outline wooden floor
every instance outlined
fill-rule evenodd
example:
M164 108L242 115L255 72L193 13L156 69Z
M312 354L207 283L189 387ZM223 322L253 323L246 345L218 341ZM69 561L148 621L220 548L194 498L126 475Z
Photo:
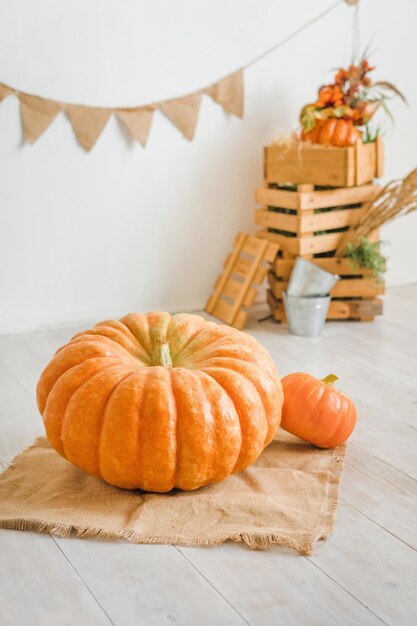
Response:
M385 315L371 323L328 323L322 338L290 337L285 328L270 322L252 323L248 329L271 351L281 374L302 369L320 377L332 372L340 376L340 387L353 397L360 418L349 445L335 530L329 541L318 546L315 554L307 558L279 547L263 552L254 552L239 543L206 548L130 544L73 538L65 539L25 532L0 530L0 626L164 625L169 624L230 626L242 624L271 625L364 625L387 624L398 626L417 625L417 515L417 285L392 289L385 298ZM38 375L55 350L79 328L62 328L0 338L0 459L4 466L43 429L35 404L34 391Z

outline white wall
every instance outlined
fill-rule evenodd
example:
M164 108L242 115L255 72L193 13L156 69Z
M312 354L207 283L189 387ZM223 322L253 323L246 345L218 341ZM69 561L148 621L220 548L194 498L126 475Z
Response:
M332 76L327 70L350 59L352 9L342 3L334 12L246 73L246 120L229 119L211 100L205 98L194 143L187 143L170 123L157 113L146 150L129 141L112 118L91 154L78 147L68 120L62 114L32 148L23 141L17 100L12 96L0 105L0 333L81 319L103 318L132 310L188 310L202 307L237 230L252 229L253 190L261 181L262 147L277 134L295 127L300 106L314 96L317 86ZM206 85L243 64L331 4L331 0L152 0L74 0L70 3L63 0L0 0L0 81L27 92L76 103L129 106L183 94ZM417 10L414 0L361 0L362 45L373 35L373 60L379 67L379 77L395 81L407 94L411 107L392 103L397 125L386 137L386 177L402 176L417 164L417 104L415 27ZM386 229L383 236L392 242L387 251L390 258L389 283L394 284L417 280L416 214Z

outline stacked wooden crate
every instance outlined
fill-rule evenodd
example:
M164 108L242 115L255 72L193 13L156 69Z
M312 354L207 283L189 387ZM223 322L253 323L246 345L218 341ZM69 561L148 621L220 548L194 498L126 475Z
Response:
M373 277L370 270L356 267L350 259L336 257L335 252L347 228L361 220L364 204L373 200L380 188L369 181L382 174L382 145L379 141L372 144L362 144L349 148L309 147L302 143L300 147L272 146L265 149L265 176L264 187L256 190L256 201L263 206L255 210L255 223L262 227L257 236L280 245L280 253L272 263L268 277L269 282L268 301L274 317L279 322L286 318L281 294L286 290L294 261L297 256L306 258L328 271L339 274L341 278L336 284L331 293L332 298L327 319L343 319L370 320L382 312L382 302L378 297L384 290L383 283ZM379 232L373 232L369 239L379 241Z

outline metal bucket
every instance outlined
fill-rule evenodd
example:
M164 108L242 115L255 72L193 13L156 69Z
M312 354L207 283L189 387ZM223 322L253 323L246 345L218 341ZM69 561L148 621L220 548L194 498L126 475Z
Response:
M297 257L289 280L287 291L289 296L323 296L328 295L333 286L339 278L339 276L326 271L304 259Z
M290 295L284 291L283 296L289 331L291 334L303 336L317 336L321 334L324 327L330 302L330 296L318 297L295 297Z

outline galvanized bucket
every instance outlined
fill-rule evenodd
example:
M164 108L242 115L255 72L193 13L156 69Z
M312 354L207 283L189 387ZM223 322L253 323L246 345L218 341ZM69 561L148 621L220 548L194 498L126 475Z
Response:
M321 334L324 327L330 302L330 296L318 297L295 297L290 295L284 291L283 296L289 331L291 334L303 336L317 336Z
M326 271L304 259L297 257L289 280L287 291L289 296L323 296L328 295L332 287L339 278L339 276Z

